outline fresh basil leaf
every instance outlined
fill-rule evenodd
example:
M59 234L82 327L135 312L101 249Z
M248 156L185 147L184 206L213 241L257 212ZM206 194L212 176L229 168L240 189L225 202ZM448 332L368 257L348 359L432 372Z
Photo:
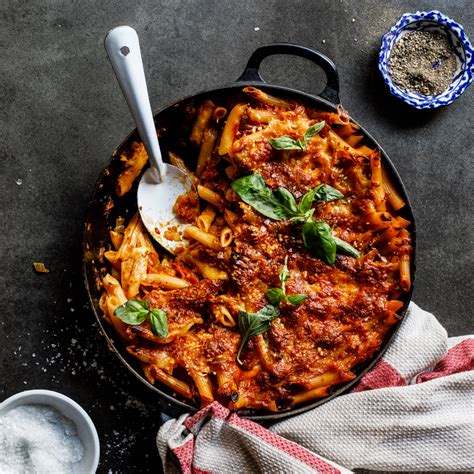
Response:
M322 121L321 121L309 127L304 134L302 141L303 146L306 146L307 143L324 128L326 122Z
M285 188L279 186L273 193L275 199L284 207L293 213L298 213L298 209L296 201L293 195Z
M281 190L285 188L279 188L275 193L268 187L260 174L253 174L251 175L242 177L232 182L231 187L241 198L245 202L253 207L262 214L272 219L276 220L285 219L292 216L293 212L293 203L288 197L289 192Z
M269 301L272 305L277 306L285 299L285 295L281 288L271 288L267 290L266 295Z
M307 213L312 207L313 202L326 202L335 200L340 199L344 197L344 195L334 188L329 185L325 184L321 184L312 189L303 195L298 206L298 211L303 214Z
M308 216L303 214L302 215L298 215L289 219L288 218L289 222L304 223L308 218Z
M320 221L315 221L311 218L305 222L302 231L302 236L305 247L309 250L312 255L322 260L330 265L334 264L336 257L336 243L332 234L331 228L327 223Z
M318 186L314 194L313 201L320 202L328 202L344 198L344 196L341 192L331 186L326 184L321 184L323 185Z
M351 245L345 241L340 239L337 237L333 237L335 241L337 247L337 251L358 258L360 257L360 252L356 249Z
M147 307L147 302L136 300L130 300L115 309L114 314L122 321L127 324L132 325L138 325L144 322L147 316L149 311Z
M247 313L250 314L254 314L263 319L272 320L279 316L280 312L278 308L272 305L267 305L261 309L256 313Z
M251 313L240 310L238 313L238 323L241 336L241 343L237 355L237 361L241 364L243 363L240 359L241 352L251 337L261 334L270 328L271 322L274 319L279 316L280 312L277 306L267 305L256 313Z
M280 137L276 138L269 139L269 142L274 149L281 150L304 150L304 146L302 144L299 140L295 140L290 137L285 135Z
M303 294L293 294L295 295L290 295L286 297L286 301L291 304L296 306L304 302L308 297L307 295Z
M321 121L309 127L305 132L301 140L296 140L286 135L276 138L269 139L269 142L274 149L281 150L299 150L303 151L309 141L323 129L325 122Z
M316 191L320 186L317 187L305 193L301 199L298 206L300 213L304 214L310 210L311 209L314 198L315 193Z
M161 309L156 308L149 311L150 316L150 319L149 319L151 331L160 338L164 338L168 337L168 322L167 313Z

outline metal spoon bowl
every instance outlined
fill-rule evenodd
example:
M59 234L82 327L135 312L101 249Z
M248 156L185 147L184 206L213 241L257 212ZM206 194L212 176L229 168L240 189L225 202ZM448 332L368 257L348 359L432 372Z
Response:
M188 175L181 169L170 164L163 162L149 99L141 55L138 36L135 30L128 26L119 26L110 31L107 35L104 42L106 50L119 83L149 157L150 167L143 175L140 181L137 194L138 208L143 222L148 231L161 246L172 253L189 242L182 235L187 224L178 218L173 210L177 197L189 192L197 192Z

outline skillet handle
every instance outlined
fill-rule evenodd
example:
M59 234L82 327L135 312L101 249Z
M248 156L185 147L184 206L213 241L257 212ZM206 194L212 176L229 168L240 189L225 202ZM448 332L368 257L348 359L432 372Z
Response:
M260 47L254 51L249 60L242 75L236 81L241 82L253 81L265 83L259 72L260 65L263 60L268 57L274 55L284 54L296 56L308 59L323 69L326 75L327 81L326 86L319 96L335 105L340 104L339 93L339 79L336 67L332 60L323 54L303 46L287 43L274 43Z

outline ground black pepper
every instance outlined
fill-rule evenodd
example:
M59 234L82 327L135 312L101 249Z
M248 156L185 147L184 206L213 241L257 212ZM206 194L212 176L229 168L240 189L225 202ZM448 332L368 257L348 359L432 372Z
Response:
M404 34L395 44L390 56L389 70L394 83L404 90L419 93L426 96L439 95L448 88L455 74L457 66L456 58L450 42L446 36L430 31L415 31Z

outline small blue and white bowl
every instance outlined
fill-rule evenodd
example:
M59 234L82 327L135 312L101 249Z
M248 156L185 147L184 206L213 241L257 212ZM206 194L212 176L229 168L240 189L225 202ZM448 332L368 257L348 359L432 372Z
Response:
M474 53L473 48L462 26L438 11L434 10L429 12L423 12L409 13L402 15L398 22L382 37L382 43L379 58L379 68L385 82L394 96L419 109L431 109L450 104L463 93L473 80L474 68ZM450 86L443 93L433 96L427 96L403 90L392 81L389 70L389 64L391 51L397 40L407 33L416 30L431 31L445 35L451 41L457 62L457 69Z

